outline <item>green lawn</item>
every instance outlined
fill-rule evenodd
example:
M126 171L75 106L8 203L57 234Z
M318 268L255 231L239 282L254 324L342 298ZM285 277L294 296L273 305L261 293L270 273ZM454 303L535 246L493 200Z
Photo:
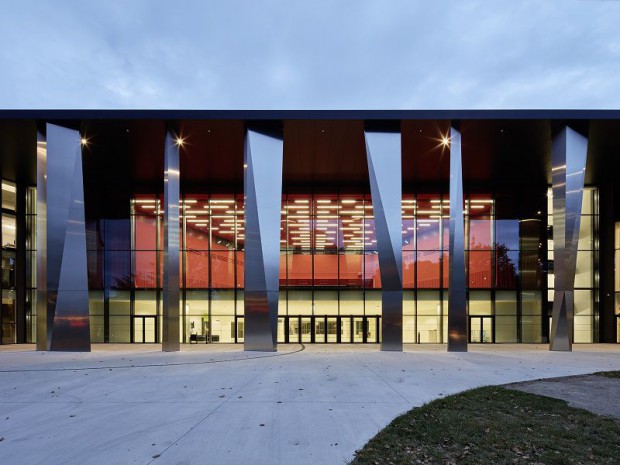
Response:
M611 378L620 378L620 371L609 371L605 372L601 372L595 373L597 375L603 376Z
M499 387L483 387L434 401L420 408L416 408L397 418L356 453L351 465L408 464L528 464L532 465L569 464L620 464L620 421L602 417L583 410L570 407L563 401Z

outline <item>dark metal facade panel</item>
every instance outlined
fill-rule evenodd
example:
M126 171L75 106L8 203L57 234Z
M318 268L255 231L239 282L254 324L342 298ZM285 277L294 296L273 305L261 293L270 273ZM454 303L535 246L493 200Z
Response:
M244 306L245 327L244 342L245 350L264 351L275 351L277 347L277 327L280 255L280 230L283 158L283 140L248 129L246 136L245 147L244 180L246 224L245 229Z
M163 331L162 350L167 351L180 351L180 278L179 274L180 246L179 202L180 198L180 173L179 152L180 148L175 135L168 130L165 139L164 166L164 243L163 312Z
M467 317L466 294L464 238L464 208L462 167L461 133L452 126L450 132L450 176L449 197L450 207L449 230L449 280L448 329L448 351L459 352L467 351L468 347L467 340Z
M46 184L45 193L46 206L47 290L47 350L90 351L90 331L87 266L81 143L80 132L51 124L47 124Z
M402 270L402 216L401 212L402 202L401 134L392 132L379 132L365 131L366 148L378 251L382 290L381 349L385 351L402 351L403 329L403 293Z
M550 350L559 351L572 351L574 307L574 286L580 223L588 144L588 140L567 126L554 139L552 149L553 227L554 251L554 296L550 342Z

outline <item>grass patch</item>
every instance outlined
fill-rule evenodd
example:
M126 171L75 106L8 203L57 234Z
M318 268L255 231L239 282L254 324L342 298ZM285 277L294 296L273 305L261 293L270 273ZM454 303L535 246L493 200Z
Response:
M608 371L604 372L600 372L594 373L597 375L606 377L611 378L620 378L620 371Z
M361 450L357 451L351 465L408 464L534 464L538 465L567 464L611 464L620 461L620 421L598 416L583 410L570 407L564 401L499 387L483 387L434 401L420 408L416 408L397 418L367 443Z

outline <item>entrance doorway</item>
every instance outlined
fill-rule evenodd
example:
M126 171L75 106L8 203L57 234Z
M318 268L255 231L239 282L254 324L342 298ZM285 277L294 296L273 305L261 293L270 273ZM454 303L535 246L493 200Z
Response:
M494 343L493 317L489 316L470 316L469 321L470 335L469 342L474 343Z
M158 329L157 316L153 315L145 316L133 316L133 324L132 343L156 343L158 338Z
M288 316L280 317L284 323L284 339L278 342L291 343L380 343L380 316Z

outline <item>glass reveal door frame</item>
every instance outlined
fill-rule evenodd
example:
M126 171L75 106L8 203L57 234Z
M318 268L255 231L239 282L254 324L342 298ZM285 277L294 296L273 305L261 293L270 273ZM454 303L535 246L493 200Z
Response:
M132 315L132 320L131 343L158 343L158 333L159 335L158 318L156 315ZM148 335L152 334L152 337L147 337L147 320L153 324L148 326L153 328L153 331L148 331ZM136 340L136 333L139 328L141 330L142 340Z
M495 320L493 316L487 315L483 316L479 315L469 316L469 343L495 343Z

